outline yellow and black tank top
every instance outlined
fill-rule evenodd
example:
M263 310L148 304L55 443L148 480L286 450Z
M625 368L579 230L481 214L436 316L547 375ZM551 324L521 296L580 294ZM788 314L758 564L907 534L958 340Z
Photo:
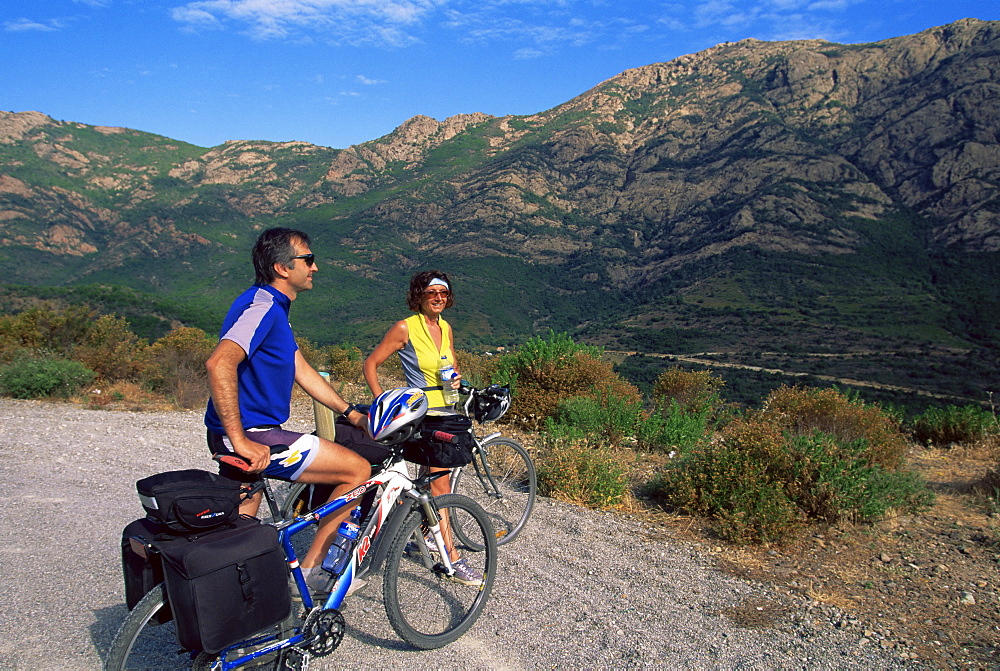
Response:
M418 313L404 320L407 325L409 337L407 342L399 353L404 374L407 384L414 387L440 387L441 383L439 375L443 355L450 364L454 365L452 358L452 331L450 325L442 318L438 318L441 329L441 348L438 350L427 328L426 321L422 314ZM430 408L446 408L443 393L439 390L426 391Z

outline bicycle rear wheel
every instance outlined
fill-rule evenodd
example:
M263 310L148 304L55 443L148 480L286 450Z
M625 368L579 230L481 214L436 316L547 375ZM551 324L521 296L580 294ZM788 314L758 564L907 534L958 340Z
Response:
M173 620L158 625L154 618L166 605L165 585L161 582L148 592L134 607L124 621L115 636L109 649L104 666L107 671L121 671L127 669L145 668L168 669L190 669L192 664L192 654L178 650L178 642Z
M180 650L173 620L160 624L156 624L156 615L167 606L166 588L163 582L152 589L139 601L126 618L113 639L104 664L105 671L124 671L128 669L152 669L163 670L182 669L200 671L210 669L219 656L201 652ZM281 654L276 653L253 661L253 667L259 671L283 669ZM231 652L230 660L245 652ZM292 633L290 626L285 635Z
M452 492L470 497L481 505L488 515L497 532L497 544L502 545L513 541L523 529L533 509L537 487L537 478L534 465L526 449L513 439L498 437L483 443L483 451L476 451L473 462L464 467L453 477ZM463 539L467 543L471 543L471 539Z
M391 626L403 640L420 649L436 649L454 641L472 626L480 615L491 593L497 566L497 550L494 530L481 506L466 497L449 494L434 498L440 513L447 516L453 531L461 529L462 537L474 540L483 550L476 550L456 538L456 549L468 566L484 577L480 585L463 584L445 575L438 553L429 550L424 538L427 529L422 510L418 508L409 514L391 546L386 561L383 589L384 606Z

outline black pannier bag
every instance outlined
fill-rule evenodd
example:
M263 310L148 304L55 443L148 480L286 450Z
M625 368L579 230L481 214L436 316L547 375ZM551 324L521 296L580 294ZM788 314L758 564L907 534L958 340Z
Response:
M126 603L130 611L153 588L164 580L161 559L158 553L144 551L141 547L137 548L136 544L145 545L166 531L165 527L146 518L141 518L127 525L122 531L121 554ZM168 622L172 618L169 606L158 611L155 618L158 623Z
M282 621L291 614L291 604L287 570L275 527L261 523L253 517L240 516L225 526L202 534L158 539L152 542L161 555L168 598L176 625L178 641L183 648L214 654Z
M199 531L212 528L225 523L237 515L241 497L241 483L203 470L190 469L160 473L137 481L136 486L140 500L150 519L165 525L172 531Z
M429 414L422 420L419 437L403 444L403 456L408 461L445 468L451 468L464 466L471 462L474 443L471 432L472 422L467 416L456 414L433 415ZM443 442L432 438L434 430L451 434L456 437L454 443Z

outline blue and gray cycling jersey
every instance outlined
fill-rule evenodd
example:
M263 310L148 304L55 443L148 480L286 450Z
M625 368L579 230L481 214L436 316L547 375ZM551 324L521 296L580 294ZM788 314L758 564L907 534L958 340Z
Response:
M244 350L246 357L237 369L239 407L244 428L281 425L289 418L290 402L295 372L295 354L298 348L288 318L290 299L272 286L253 286L235 300L225 318L220 334L220 340L232 340ZM205 415L206 427L215 433L222 434L224 430L210 399Z

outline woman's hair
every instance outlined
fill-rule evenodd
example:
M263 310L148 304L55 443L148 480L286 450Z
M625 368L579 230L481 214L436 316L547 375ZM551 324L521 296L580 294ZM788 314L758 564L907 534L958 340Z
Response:
M446 273L438 270L427 270L415 274L411 277L409 290L407 296L407 303L410 310L414 312L419 312L424 289L427 289L431 281L435 279L443 280L448 286L448 288L451 293L447 299L446 308L452 307L454 300L454 285Z
M255 273L255 284L259 286L269 285L275 278L274 263L288 266L293 263L292 258L295 254L292 240L297 240L306 246L310 245L310 238L305 232L287 228L268 228L261 233L252 250L252 257Z

